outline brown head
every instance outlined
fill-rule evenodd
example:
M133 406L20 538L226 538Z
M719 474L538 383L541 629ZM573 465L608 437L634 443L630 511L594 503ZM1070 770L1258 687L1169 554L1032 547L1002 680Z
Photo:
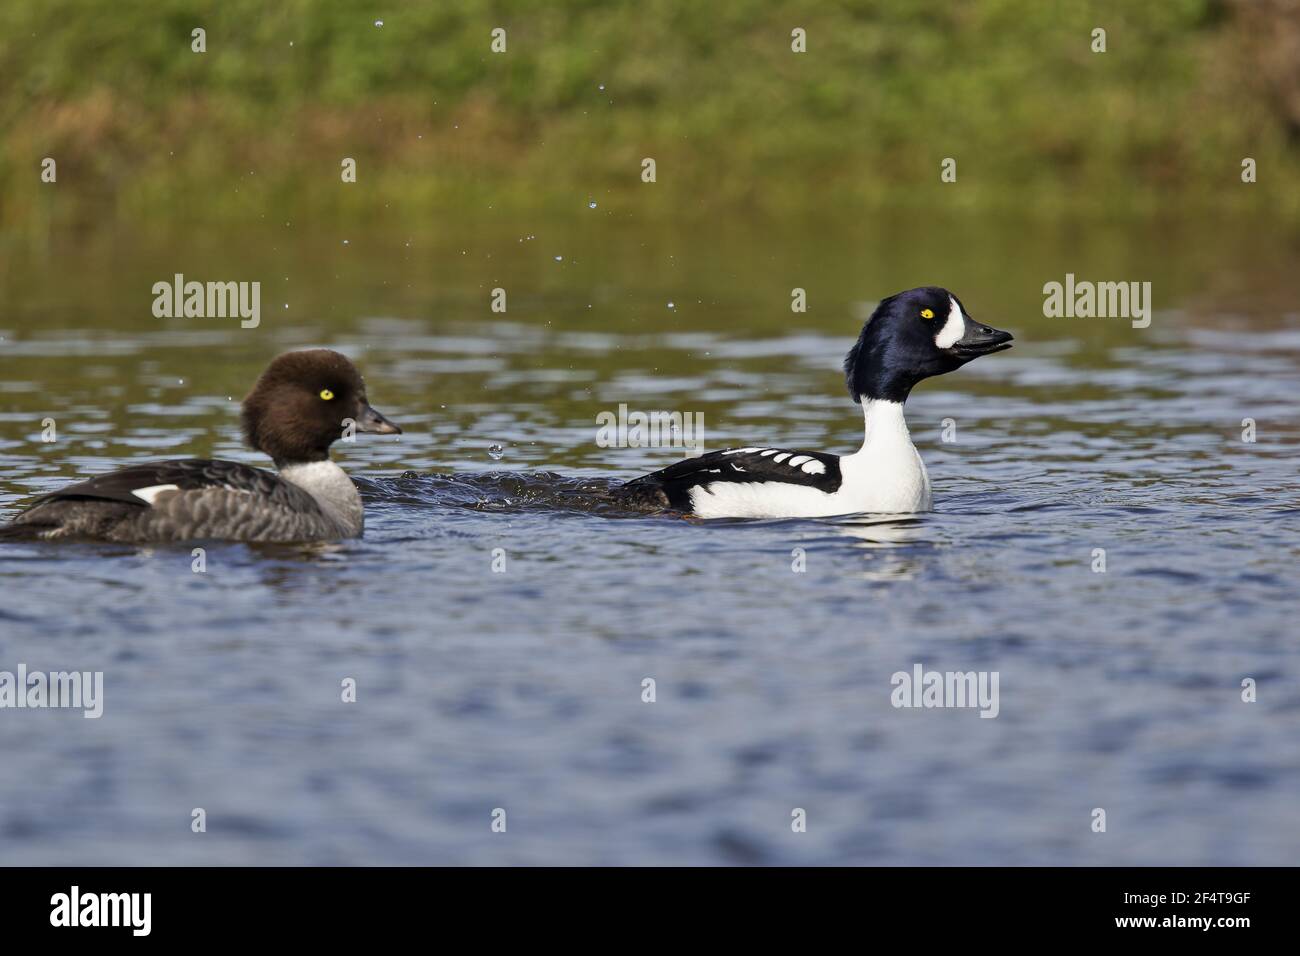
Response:
M242 404L242 424L246 442L253 448L270 456L278 465L327 460L331 443L343 436L348 420L355 422L355 431L382 434L397 434L402 430L369 406L364 382L352 362L340 353L326 348L283 353L271 362Z

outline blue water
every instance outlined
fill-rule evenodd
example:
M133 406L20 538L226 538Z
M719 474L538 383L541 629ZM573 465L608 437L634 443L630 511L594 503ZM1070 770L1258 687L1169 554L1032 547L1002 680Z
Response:
M0 511L11 514L30 494L127 459L209 454L259 461L239 446L234 408L261 363L279 348L332 343L358 359L375 405L407 428L400 440L362 436L336 456L360 480L368 511L364 539L310 548L208 544L201 574L188 547L10 544L0 547L0 669L104 671L104 717L55 710L0 710L0 860L9 864L767 864L1288 864L1300 859L1300 644L1297 622L1300 318L1293 305L1216 306L1187 291L1147 329L1054 324L1033 312L1033 289L1007 297L974 276L959 291L975 315L1017 332L1017 347L917 389L908 416L935 488L936 512L912 518L705 522L586 511L581 488L669 464L682 450L597 448L593 416L616 405L705 411L711 448L753 443L852 451L860 440L860 412L845 397L835 369L859 324L847 305L799 329L737 320L743 303L673 293L685 317L659 326L664 296L631 297L589 319L586 297L557 290L530 315L490 318L467 299L380 317L359 310L278 327L259 340L216 329L121 332L115 297L83 315L30 300L8 318L0 451ZM998 672L1000 710L893 708L891 675L919 664L929 670ZM44 415L61 423L58 443L39 441ZM191 832L193 809L206 810L207 832ZM1256 681L1258 700L1242 702L1242 679ZM1256 442L1241 441L1244 417L1256 420ZM1094 807L1106 810L1106 832L1092 832ZM356 703L341 701L344 679L356 680ZM792 832L794 809L806 811L807 832ZM957 441L942 441L943 419L955 420ZM506 832L491 831L495 809L505 809Z

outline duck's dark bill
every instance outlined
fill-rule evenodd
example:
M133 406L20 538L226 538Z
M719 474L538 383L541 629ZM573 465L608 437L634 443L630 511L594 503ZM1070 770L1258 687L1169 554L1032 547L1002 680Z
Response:
M953 351L964 357L975 357L1002 351L1012 347L1013 336L1007 332L968 321L964 336L954 344Z
M366 404L357 420L357 430L364 433L385 434L401 434L402 429L368 405Z

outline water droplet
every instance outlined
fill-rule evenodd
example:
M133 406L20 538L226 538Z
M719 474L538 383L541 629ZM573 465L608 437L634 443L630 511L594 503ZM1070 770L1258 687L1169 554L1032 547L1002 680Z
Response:
M600 84L598 88L601 92L605 90L605 86L604 84Z
M671 301L667 303L667 308L671 310L671 309L675 309L675 304Z
M384 24L384 20L376 20L374 23L375 27L382 28Z
M559 262L563 260L562 256L558 255L554 257L555 261Z
M349 244L349 240L344 239L343 242L344 245L348 245Z
M505 451L503 446L498 443L493 443L488 447L487 451L490 458L494 460L501 460L504 456Z
M589 201L588 205L590 209L596 209L598 204L594 201Z

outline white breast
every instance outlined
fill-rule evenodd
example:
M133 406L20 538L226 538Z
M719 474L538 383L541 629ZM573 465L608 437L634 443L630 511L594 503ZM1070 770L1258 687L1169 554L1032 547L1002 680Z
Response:
M334 461L325 461L288 465L279 471L280 477L309 492L321 507L324 512L332 518L350 535L360 534L364 520L363 504L355 485L343 470Z

